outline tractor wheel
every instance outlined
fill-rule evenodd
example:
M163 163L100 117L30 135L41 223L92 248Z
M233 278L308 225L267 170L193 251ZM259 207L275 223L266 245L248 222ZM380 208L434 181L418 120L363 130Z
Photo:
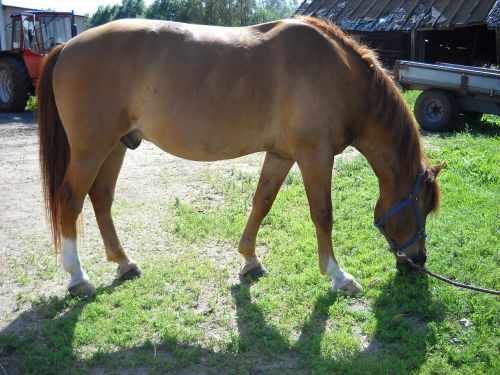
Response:
M15 58L11 57L6 57L4 58L0 58L0 111L9 112L19 112L24 111L32 86L26 69L23 63Z
M415 103L414 112L416 120L423 129L430 131L443 131L452 123L457 114L457 106L455 98L450 94L446 92L435 90L427 90L420 94Z

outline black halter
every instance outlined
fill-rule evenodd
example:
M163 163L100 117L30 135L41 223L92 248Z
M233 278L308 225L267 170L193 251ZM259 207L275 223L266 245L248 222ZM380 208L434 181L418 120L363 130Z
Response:
M418 193L422 185L423 180L425 173L423 169L417 177L417 180L410 196L398 204L393 208L378 222L374 222L375 225L386 238L390 246L389 250L398 256L403 258L409 266L447 283L458 287L496 295L500 295L500 291L482 288L457 282L436 274L417 264L403 252L405 249L412 245L422 237L427 237L423 224L422 216L417 201ZM389 236L385 230L384 226L386 222L400 211L410 204L413 206L417 221L418 229L417 233L410 239L401 245L398 246L394 240Z
M418 204L418 193L422 185L424 175L426 171L422 170L417 177L416 183L410 196L395 206L378 222L374 222L374 224L386 238L389 244L389 250L400 256L404 255L403 251L412 245L420 239L428 236L425 231L421 213ZM410 204L412 205L416 216L418 229L417 233L407 241L399 245L389 236L385 229L385 223L399 212Z

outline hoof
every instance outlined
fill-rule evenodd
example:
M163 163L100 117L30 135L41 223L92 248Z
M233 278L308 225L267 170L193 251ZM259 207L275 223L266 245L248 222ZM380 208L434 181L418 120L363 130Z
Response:
M240 277L243 279L247 277L254 279L256 279L266 275L269 273L257 257L248 260L241 266L240 273Z
M354 296L360 293L363 289L359 283L358 283L353 279L340 289L344 295L349 296Z
M68 291L72 297L87 298L91 298L95 296L96 292L96 290L92 284L88 281L84 281L69 288L68 287Z
M332 289L331 287L332 292L335 292L339 290L345 295L348 296L354 296L361 292L363 289L359 283L358 284L350 274L349 276L351 277L348 277L341 282L336 282L335 280L332 284Z
M244 278L251 277L249 278L256 279L268 275L269 273L265 267L261 265L258 266L251 269L241 273L241 277Z
M134 265L128 270L123 273L120 272L121 270L119 265L118 270L118 275L119 273L118 279L121 281L132 280L141 276L144 272L138 265Z

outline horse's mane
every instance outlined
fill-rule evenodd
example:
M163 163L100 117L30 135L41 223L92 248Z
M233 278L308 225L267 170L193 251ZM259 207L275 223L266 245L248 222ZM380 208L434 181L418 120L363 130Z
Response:
M409 175L413 177L417 176L422 166L428 171L430 165L427 157L423 154L420 135L408 105L401 94L398 88L388 73L382 66L376 53L365 45L357 42L339 28L329 21L321 20L313 17L299 16L295 18L313 26L337 41L341 42L346 48L359 55L371 73L371 82L368 97L368 105L374 111L373 115L383 124L385 132L391 135L392 141L397 147L403 165L408 171ZM439 205L439 190L436 180L431 178L434 191L431 210L436 210Z

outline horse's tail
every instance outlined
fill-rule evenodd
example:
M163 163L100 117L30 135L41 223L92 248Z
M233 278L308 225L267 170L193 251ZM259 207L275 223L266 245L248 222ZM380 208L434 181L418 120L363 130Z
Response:
M51 225L52 233L55 246L57 252L60 247L61 230L59 221L60 209L59 192L69 163L70 155L70 149L66 133L63 127L56 104L53 89L53 71L61 51L64 46L59 44L45 57L43 63L37 89L37 106L39 149L39 158L43 183L43 190L47 217Z

